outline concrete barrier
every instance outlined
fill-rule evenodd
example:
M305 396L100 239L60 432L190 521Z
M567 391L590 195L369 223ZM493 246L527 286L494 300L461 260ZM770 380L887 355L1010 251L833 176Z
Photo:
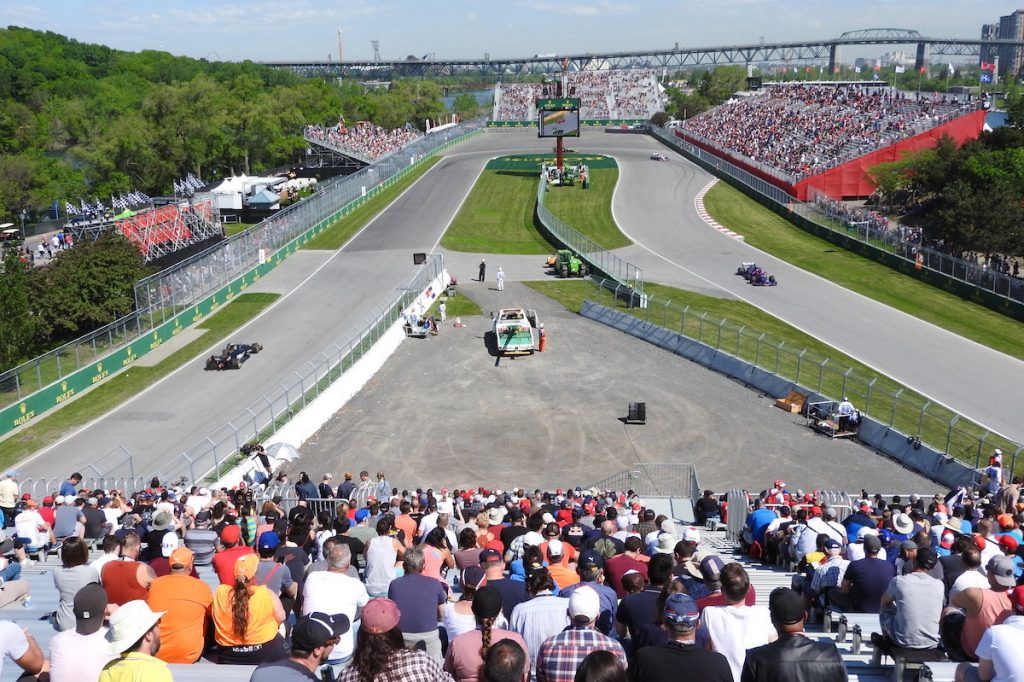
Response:
M585 301L580 312L581 316L599 322L686 358L716 372L739 380L748 386L776 398L784 397L791 391L796 390L808 395L808 402L832 400L764 369L677 332L653 325L627 314L590 301ZM859 441L942 485L950 487L969 484L974 480L975 470L967 465L914 440L909 440L906 435L869 417L864 416L858 434Z

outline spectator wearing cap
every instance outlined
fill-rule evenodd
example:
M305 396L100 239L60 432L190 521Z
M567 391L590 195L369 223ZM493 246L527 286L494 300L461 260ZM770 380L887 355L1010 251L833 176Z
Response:
M443 614L443 607L447 600L448 594L445 586L435 579L422 574L424 567L423 547L418 546L406 551L403 560L404 575L393 580L389 585L388 596L398 607L401 612L401 630L407 646L414 647L421 641L425 644L427 653L437 661L443 660L441 642L437 625Z
M283 640L278 632L280 624L284 622L286 613L278 596L265 587L254 582L260 559L252 553L238 557L233 568L233 585L220 584L214 593L211 611L214 628L214 639L218 648L216 657L219 663L252 665L283 658L285 654Z
M825 558L815 566L809 583L804 592L809 604L816 604L820 606L827 606L827 595L829 590L840 585L850 562L842 557L842 545L833 538L829 538L824 544Z
M938 560L936 553L929 547L919 548L914 560L915 571L907 575L898 575L891 580L881 599L880 622L883 634L873 633L872 639L876 646L918 649L935 649L939 643L939 627L944 601L944 590L942 582L930 576L928 572Z
M349 574L351 563L351 553L347 545L335 544L327 554L327 570L309 573L304 583L302 607L303 615L310 615L317 612L343 615L346 620L353 623L359 620L361 611L369 601L369 596L363 583ZM347 665L351 659L354 648L354 641L352 632L345 632L329 656L330 664L336 666Z
M85 518L84 527L84 537L90 542L94 542L100 539L105 535L113 531L113 527L108 521L106 516L99 506L98 498L94 497L88 497L86 504L82 509L82 513Z
M555 538L547 541L545 550L548 563L547 569L556 586L560 589L574 584L580 581L580 577L575 569L569 566L564 560L565 548L571 546Z
M857 504L857 508L844 519L842 523L845 529L848 538L857 538L859 530L864 527L875 528L877 525L875 520L872 516L874 510L869 500L865 499L860 499Z
M250 678L250 682L299 682L303 680L311 680L319 682L322 678L317 674L325 664L329 664L334 650L343 636L350 633L351 622L346 616L338 614L331 615L321 612L313 612L298 619L291 631L291 643L289 657L260 664Z
M827 598L830 604L844 611L867 613L879 613L882 596L895 574L895 565L877 556L882 549L881 540L875 535L865 535L863 539L865 558L850 563L838 588L829 589Z
M703 646L720 653L725 657L735 679L739 680L747 650L774 641L777 637L768 611L764 606L746 605L746 599L750 586L749 575L739 563L729 563L722 568L720 579L722 586L722 593L728 603L723 606L711 606L701 610L701 621L698 642ZM665 619L666 627L672 621Z
M1014 574L1015 578L1020 579L1024 565L1024 560L1018 555L1020 544L1015 537L1008 535L1004 535L998 538L999 547L1010 560L1014 567Z
M98 583L91 583L82 587L74 596L73 609L76 621L75 628L66 630L56 635L50 640L50 682L78 682L82 680L98 679L105 665L115 657L109 653L109 644L106 638L107 629L104 625L105 611L108 603L106 593Z
M0 483L0 510L3 514L3 527L5 528L13 526L15 521L16 509L19 493L19 486L17 480L17 473L13 470L6 473Z
M1010 592L1016 585L1012 563L1006 556L996 556L987 565L988 588L971 587L963 590L952 597L950 601L951 605L961 610L948 613L943 620L943 640L946 644L958 642L960 658L967 660L977 660L976 650L983 634L989 627L1004 620L1011 613Z
M844 663L834 643L830 641L814 641L804 635L806 612L804 600L799 594L788 588L782 587L774 589L769 598L769 613L778 637L775 641L747 651L740 677L741 682L846 682L847 675Z
M57 542L50 525L39 512L37 503L31 499L27 499L24 504L24 509L14 517L14 534L24 542L30 551L34 549L48 548Z
M448 672L459 682L477 682L486 655L493 643L506 639L514 641L528 653L528 648L522 637L515 632L500 628L497 624L503 617L501 612L502 602L501 594L492 587L483 586L478 590L471 604L472 611L475 619L475 627L459 635L450 641L444 663L444 670Z
M352 472L344 472L343 481L338 487L336 493L337 498L348 501L352 499L356 488L356 485L353 481L354 476Z
M55 510L54 517L53 531L58 541L68 537L76 536L80 538L84 537L84 526L85 518L80 508L75 506L75 497L57 497L58 506Z
M385 598L374 598L369 600L362 613L352 663L339 674L338 682L362 682L366 680L401 680L405 682L454 682L454 678L442 669L442 665L422 650L406 648L400 624L402 614L395 602Z
M333 475L330 473L325 473L322 478L322 480L318 487L318 493L321 500L329 500L335 498L335 492L333 486ZM325 507L329 507L331 503L323 503ZM347 500L349 498L343 498Z
M101 578L111 604L121 605L134 600L145 600L148 595L148 588L157 576L150 566L138 560L141 550L141 541L136 533L127 533L121 541L120 560L105 563L102 568Z
M377 537L377 533L375 523L371 526L370 522L371 512L369 508L364 507L354 511L352 517L352 525L349 531L349 536L359 540L365 547L373 537ZM360 563L361 566L365 566L365 557Z
M497 549L487 548L482 550L479 555L480 566L485 572L486 584L495 588L502 594L502 611L506 619L510 618L512 612L517 605L528 600L529 596L524 583L504 576L504 564L501 553Z
M483 583L485 578L483 569L479 565L466 567L460 574L461 595L457 601L448 601L444 604L442 614L442 621L449 642L458 636L473 629L477 625L472 610L472 603L477 591ZM497 627L503 627L506 620L503 615L496 622Z
M175 532L168 532L163 535L157 557L156 557L147 562L157 577L165 576L170 573L170 563L169 559L171 555L181 544L179 537ZM193 569L191 573L194 577L199 578L198 573Z
M605 562L604 558L598 551L591 549L586 549L581 552L577 565L577 572L581 581L560 589L560 596L571 598L575 591L584 587L590 587L599 597L601 609L595 621L595 626L598 631L610 637L615 637L614 619L618 604L618 598L616 592L604 583L604 570Z
M1004 513L997 514L995 520L999 530L993 534L994 538L998 539L1005 536L1013 537L1018 543L1024 542L1024 537L1021 530L1018 526L1017 521L1011 513Z
M217 548L219 536L211 527L207 512L200 513L207 514L207 518L200 520L197 514L194 526L186 530L183 537L184 545L194 553L194 566L204 566L212 564Z
M208 615L213 599L212 589L194 574L194 554L187 547L174 548L168 557L169 573L154 580L150 587L147 602L151 609L164 612L161 624L161 647L155 656L168 663L190 664L197 661L203 652L208 630Z
M99 682L121 682L125 680L145 680L149 682L172 682L172 675L166 663L155 657L161 646L160 621L163 614L150 609L144 600L134 600L124 604L113 613L109 620L110 628L107 637L110 641L109 652L116 658L105 666L99 677Z
M572 624L561 632L545 640L538 651L537 662L537 682L572 682L584 658L593 651L604 650L613 652L625 668L626 664L625 652L620 644L597 630L597 622L603 611L601 596L589 584L579 584L569 597L568 614Z
M224 526L220 533L221 549L214 554L212 562L215 570L222 585L233 585L235 581L234 574L234 569L237 559L243 556L254 554L254 549L242 543L241 531L240 527L234 524L229 524Z
M526 643L526 649L529 653L531 674L536 676L537 656L541 646L545 640L563 631L570 623L568 615L569 598L557 596L553 579L546 569L540 569L532 573L527 579L526 584L530 599L517 605L513 610L508 626L520 635Z
M640 648L629 671L631 680L638 682L666 682L678 680L683 673L688 678L720 682L734 680L727 659L720 653L708 650L696 644L697 629L701 619L696 603L687 593L668 594L662 614L663 629L668 635L666 643Z
M982 636L976 650L979 665L975 666L964 662L957 668L955 678L956 682L987 682L991 680L1014 680L1024 678L1024 658L1020 653L1024 645L1024 586L1014 588L1009 594L1011 609L1009 616L1001 623L988 628Z
M260 535L257 544L257 553L260 559L254 583L265 586L272 592L284 598L294 599L297 593L297 586L290 572L286 566L276 560L276 553L282 543L280 537L275 531L266 531Z

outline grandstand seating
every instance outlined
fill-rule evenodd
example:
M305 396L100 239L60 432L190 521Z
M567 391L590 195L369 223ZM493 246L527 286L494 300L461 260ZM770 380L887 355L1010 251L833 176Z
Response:
M663 98L654 72L650 70L602 70L570 72L567 78L568 97L578 97L581 101L580 118L586 120L603 119L620 120L647 119L663 108ZM495 88L493 121L533 121L536 117L535 99L550 95L550 88L538 83L498 83Z
M334 126L328 127L309 125L304 128L304 136L306 140L357 159L366 163L370 163L390 154L422 137L421 132L409 126L388 131L367 121L362 121L352 126L346 126L343 121Z

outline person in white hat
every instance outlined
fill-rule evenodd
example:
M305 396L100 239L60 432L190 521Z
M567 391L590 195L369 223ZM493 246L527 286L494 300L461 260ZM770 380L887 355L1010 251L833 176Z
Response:
M601 612L601 600L597 592L589 586L585 585L573 591L569 597L568 612L571 624L561 632L549 638L541 645L537 658L537 678L554 682L571 682L584 658L594 650L603 650L612 652L625 669L626 659L624 650L618 642L596 630L596 624Z
M173 678L167 664L154 657L160 647L159 620L165 613L152 611L144 600L134 600L126 603L116 610L109 620L110 628L106 636L110 644L110 653L119 657L105 666L99 678L99 682L120 682L126 680L144 679L148 682L171 682Z

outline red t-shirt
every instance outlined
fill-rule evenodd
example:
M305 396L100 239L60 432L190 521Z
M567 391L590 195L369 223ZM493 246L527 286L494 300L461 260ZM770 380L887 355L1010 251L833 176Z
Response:
M622 585L622 578L628 570L635 570L643 576L645 582L648 582L648 571L647 564L625 554L620 554L606 560L604 569L607 585L613 588L620 599L627 595Z
M705 607L712 606L725 606L729 603L721 592L717 592L696 601L698 609L702 612ZM755 605L756 599L756 593L753 585L751 585L747 593L745 600L745 605L750 606Z
M243 545L223 550L214 554L212 563L222 585L233 585L235 581L233 572L235 563L239 557L246 555L255 553L253 548Z

